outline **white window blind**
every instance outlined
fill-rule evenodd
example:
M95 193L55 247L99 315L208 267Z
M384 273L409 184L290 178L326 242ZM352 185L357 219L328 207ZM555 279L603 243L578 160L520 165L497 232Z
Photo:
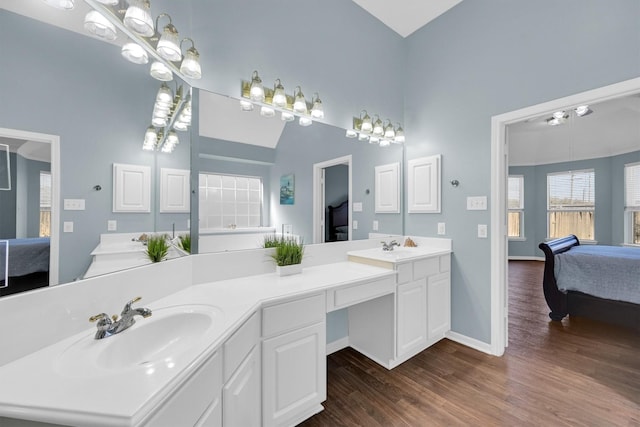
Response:
M595 206L595 174L593 169L589 170L572 171L549 174L547 175L548 193L548 210L592 210Z
M626 164L624 169L625 173L625 208L640 208L640 163Z
M508 209L524 209L523 194L523 188L524 176L508 176Z

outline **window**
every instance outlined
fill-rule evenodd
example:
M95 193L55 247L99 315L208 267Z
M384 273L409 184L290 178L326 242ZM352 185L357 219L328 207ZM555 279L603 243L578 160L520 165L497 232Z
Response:
M626 224L625 239L627 243L640 244L640 163L626 164L624 169L625 183L625 214Z
M594 169L589 170L571 171L547 174L548 223L548 238L554 238L574 234L581 240L594 240L595 178Z
M523 221L524 203L524 198L523 194L524 186L524 177L520 175L513 175L508 177L508 238L524 238L524 225Z
M51 173L47 171L40 171L40 226L39 237L50 237L51 231L51 206L52 196Z
M262 187L262 180L258 177L237 176L200 173L199 178L199 209L200 227L210 229L260 227L261 225Z

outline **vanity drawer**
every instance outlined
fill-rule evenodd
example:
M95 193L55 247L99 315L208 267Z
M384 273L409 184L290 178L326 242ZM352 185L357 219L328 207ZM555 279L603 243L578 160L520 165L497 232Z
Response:
M397 283L400 284L407 283L413 280L413 263L408 262L396 265L397 277Z
M263 308L263 337L267 337L292 330L325 320L325 298L324 293L296 300Z
M259 342L260 336L260 316L255 312L224 344L224 381L227 381L254 346Z
M175 391L172 396L160 404L158 409L143 425L148 427L159 426L194 426L205 412L210 408L218 405L221 397L222 381L222 363L220 352L216 352L213 356L194 372L192 376Z
M383 278L343 287L333 290L327 292L327 311L331 311L343 308L391 293L395 292L395 281L393 276Z
M436 256L431 258L421 259L417 260L413 262L413 280L417 280L419 279L437 274L440 272L440 257Z

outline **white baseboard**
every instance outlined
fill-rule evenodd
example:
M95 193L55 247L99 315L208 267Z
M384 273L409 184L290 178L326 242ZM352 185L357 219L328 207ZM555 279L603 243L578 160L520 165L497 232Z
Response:
M349 346L349 337L347 336L326 344L326 354L329 355L333 353L343 349Z
M545 258L544 257L534 256L508 256L508 260L527 261L540 261L544 262Z
M449 331L445 333L445 337L453 341L466 346L474 349L488 354L493 355L491 345L481 341L469 337L453 331Z

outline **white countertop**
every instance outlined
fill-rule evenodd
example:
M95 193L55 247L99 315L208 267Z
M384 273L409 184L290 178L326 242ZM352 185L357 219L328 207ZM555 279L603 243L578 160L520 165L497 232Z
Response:
M389 251L385 251L380 248L375 248L351 251L347 252L348 257L356 257L391 263L399 263L412 261L416 259L441 255L451 253L451 249L443 247L441 248L429 246L420 246L416 247L397 247Z
M102 426L130 426L138 423L179 384L185 380L194 370L222 344L235 329L263 304L291 297L297 297L354 283L394 275L392 270L350 262L338 262L304 269L302 274L280 277L273 273L192 286L148 305L154 311L170 306L198 304L218 307L223 314L215 318L216 323L203 338L201 345L173 360L171 364L157 364L151 369L146 365L108 372L103 371L84 376L64 374L59 368L60 355L73 344L85 340L88 349L104 345L110 340L119 340L119 335L100 340L94 340L95 327L87 323L87 330L6 365L0 368L0 416L63 424ZM140 319L131 329L142 324L148 319Z

